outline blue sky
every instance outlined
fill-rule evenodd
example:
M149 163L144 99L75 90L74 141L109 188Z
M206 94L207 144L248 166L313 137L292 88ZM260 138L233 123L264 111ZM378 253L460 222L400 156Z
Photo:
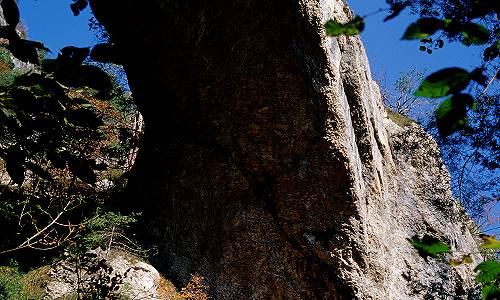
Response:
M481 48L477 47L467 47L458 43L447 44L441 49L435 50L430 54L417 50L420 44L418 40L412 41L405 41L401 40L407 26L419 18L410 14L404 10L399 16L393 19L383 23L383 19L388 14L385 12L370 16L365 19L365 29L361 35L368 55L373 77L380 80L382 74L386 73L388 84L392 84L399 78L400 74L409 70L414 67L422 71L427 70L427 74L446 67L460 67L471 70L480 65L481 61ZM381 8L388 8L384 0L347 0L354 13L361 16L367 15Z
M28 34L30 39L41 41L53 52L52 55L57 55L59 49L68 46L86 47L95 44L94 34L89 30L88 21L91 16L90 9L84 10L79 16L75 17L72 13L69 6L71 2L70 0L19 0L19 5L21 14L21 18L28 30Z

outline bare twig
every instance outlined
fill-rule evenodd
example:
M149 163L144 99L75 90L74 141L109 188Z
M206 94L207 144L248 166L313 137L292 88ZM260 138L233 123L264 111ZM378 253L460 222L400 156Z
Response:
M37 247L36 244L43 244L44 239L46 239L53 232L54 228L58 223L58 221L63 215L69 211L68 207L69 208L73 201L68 201L64 207L55 217L51 217L51 221L44 227L39 230L37 230L35 234L25 240L17 246L13 248L1 251L0 250L0 254L10 253L18 250L26 248L30 248L40 250L49 250L55 248L68 239L75 230L69 226L69 232L66 237L61 240L57 241L55 246L45 247ZM36 229L37 228L35 223L34 225ZM47 215L51 216L50 214ZM54 239L51 240L54 241Z

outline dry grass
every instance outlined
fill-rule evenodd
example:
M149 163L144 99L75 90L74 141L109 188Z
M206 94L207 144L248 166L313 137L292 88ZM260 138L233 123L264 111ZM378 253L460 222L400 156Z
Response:
M178 299L199 300L209 300L208 291L208 286L204 284L204 277L197 275L191 275L191 280L186 286L182 288L180 293L178 293Z
M162 276L159 279L156 283L157 289L160 299L165 300L207 300L211 298L208 295L208 286L204 284L204 277L197 275L192 275L190 282L178 292L173 284Z
M408 117L395 112L387 108L387 114L390 119L395 123L401 127L411 126L410 125L415 122L414 121Z
M175 286L169 281L162 276L160 276L158 280L155 283L157 292L160 297L160 299L169 300L174 300L178 299L177 296L177 292Z
M30 295L45 295L45 286L50 280L49 272L51 267L47 265L31 271L24 275L21 281L25 288L27 293Z

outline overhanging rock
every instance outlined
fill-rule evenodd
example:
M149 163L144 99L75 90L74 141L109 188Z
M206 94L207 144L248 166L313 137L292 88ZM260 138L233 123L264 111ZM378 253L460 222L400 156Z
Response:
M158 246L157 266L178 284L185 284L195 272L207 279L214 299L436 299L467 298L474 285L470 266L452 268L445 262L420 257L408 241L413 235L429 233L450 244L454 252L475 253L476 245L467 225L467 218L451 197L448 174L441 161L436 143L415 124L403 129L387 118L378 88L371 78L366 55L359 37L327 37L322 26L330 17L343 23L353 17L349 9L341 0L314 1L260 0L163 1L110 0L91 2L96 16L107 28L115 44L121 49L131 87L146 124L144 144L139 155L131 181L128 205L146 209L148 238Z

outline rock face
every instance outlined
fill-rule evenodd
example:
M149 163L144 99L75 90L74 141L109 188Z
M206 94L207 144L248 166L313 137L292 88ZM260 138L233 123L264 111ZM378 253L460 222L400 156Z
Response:
M145 237L158 246L157 266L179 285L184 285L193 273L205 277L214 299L465 299L472 296L473 281L471 267L450 268L445 262L419 256L407 239L428 233L450 244L454 253L473 253L476 247L463 213L451 197L448 174L441 161L435 142L416 125L402 128L388 119L376 84L372 81L366 56L359 37L327 38L322 25L329 19L348 21L353 15L342 0L247 0L243 1L223 0L162 1L110 0L90 2L95 15L104 24L121 53L133 92L145 121L145 137L130 183L130 198L126 205L146 209Z
M110 250L106 251L97 251L91 252L96 255L95 263L104 258L106 266L113 268L111 273L106 273L104 269L92 272L88 272L82 268L76 268L77 264L68 259L60 261L52 267L48 275L51 280L47 282L45 289L46 289L48 299L74 298L78 287L82 288L82 290L90 289L90 282L99 276L103 278L102 282L106 282L107 279L112 280L114 277L121 276L122 280L116 293L128 299L171 299L171 295L175 295L175 287L170 283L164 279L154 267L146 263L140 261L135 257L130 254L115 250Z

